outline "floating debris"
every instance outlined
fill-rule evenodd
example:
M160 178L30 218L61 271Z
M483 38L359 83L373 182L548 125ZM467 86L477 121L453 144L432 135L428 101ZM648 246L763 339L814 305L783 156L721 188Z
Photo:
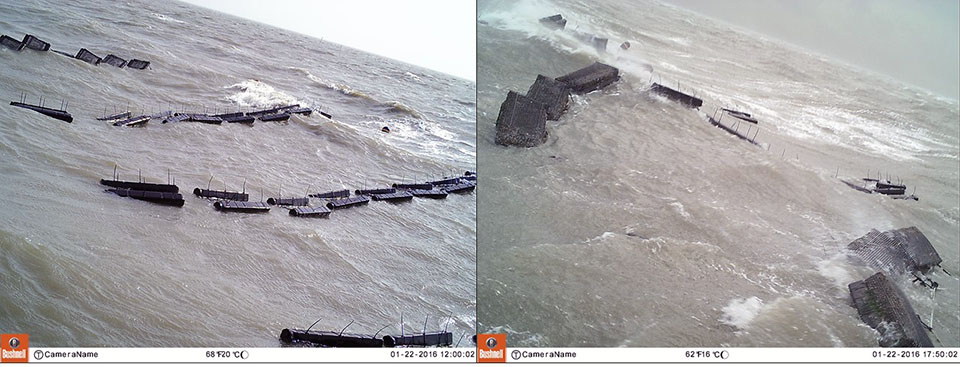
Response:
M129 118L131 116L131 112L129 111L125 111L127 112L118 113L118 114L101 117L96 118L97 120L102 121L112 121Z
M919 318L907 298L900 289L880 271L864 280L853 282L848 287L855 307L861 319L880 334L878 344L882 347L932 347L933 344Z
M707 116L711 124L722 129L731 134L749 142L755 145L760 145L754 140L759 133L759 127L754 133L752 139L749 135L753 128L752 126L748 125L748 130L744 133L739 133L740 121L735 122L732 127L726 126L721 122L724 115L728 113L726 109L722 109L718 110L715 110L714 116ZM718 111L720 115L720 119L714 119Z
M127 119L115 122L112 126L137 126L142 125L146 123L151 119L150 116L143 115L139 116L133 117Z
M670 99L678 102L692 108L697 108L701 107L703 103L702 99L692 96L657 83L652 83L651 91L665 96Z
M561 14L557 14L552 16L544 17L539 19L540 23L554 30L563 29L568 21L563 18Z
M860 184L846 180L840 180L853 189L866 193L878 193L886 195L894 199L909 200L919 201L919 198L913 194L906 195L907 186L901 183L894 184L889 179L885 180L880 177L876 178L867 177L862 179L863 184ZM872 186L867 185L872 184Z
M738 118L751 123L758 124L758 120L750 115L752 114L725 108L721 109L731 116Z

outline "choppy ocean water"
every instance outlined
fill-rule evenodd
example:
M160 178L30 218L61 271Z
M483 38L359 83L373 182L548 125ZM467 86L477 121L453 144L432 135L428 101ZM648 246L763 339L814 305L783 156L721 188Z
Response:
M874 273L845 252L846 244L869 231L917 226L936 247L950 276L939 270L932 276L942 285L935 295L904 277L896 279L926 323L932 313L935 345L956 347L960 341L958 258L960 243L960 197L958 167L960 153L960 114L957 102L771 39L658 2L537 0L478 2L478 148L485 189L479 194L478 263L478 319L480 332L506 332L513 346L876 346L876 333L861 321L850 304L847 284ZM608 89L573 98L569 111L558 121L548 121L548 141L541 146L527 149L495 145L496 114L509 89L524 93L540 73L555 78L600 60L621 69L622 80ZM838 179L857 180L877 170L903 180L921 199L917 202L864 194L850 189ZM752 112L760 121L756 147L712 126L705 116L721 106ZM649 92L650 82L660 82L700 96L705 104L698 112ZM559 13L569 20L564 31L551 31L537 19ZM605 51L600 53L575 33L610 38ZM629 50L618 47L629 40Z

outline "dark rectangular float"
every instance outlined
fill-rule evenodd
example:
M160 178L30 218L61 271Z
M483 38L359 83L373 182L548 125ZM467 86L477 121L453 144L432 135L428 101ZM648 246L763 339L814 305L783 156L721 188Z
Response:
M107 186L118 188L125 188L135 190L151 191L175 193L179 192L178 186L169 184L159 184L139 182L131 182L115 180L109 180L101 179L100 184Z
M861 319L865 323L876 330L879 334L878 344L882 347L932 347L933 344L908 299L898 287L880 271L864 280L853 282L848 287L855 307Z
M847 247L874 269L887 271L896 274L917 271L924 273L941 264L942 260L935 248L917 227L909 227L882 232L875 229L850 243Z
M271 205L288 206L309 206L309 199L305 197L298 198L294 197L289 198L268 198L267 203Z
M21 48L27 48L38 51L48 51L50 48L50 44L32 35L26 34L23 39L21 43Z
M568 86L573 93L582 94L603 88L619 80L619 71L617 68L598 62L591 65L557 78L555 80L562 82Z
M15 39L6 35L0 35L0 44L14 50L21 50L22 43Z
M444 185L437 187L440 189L449 193L462 193L472 191L475 189L476 185L474 182L463 182L458 184L448 185Z
M233 113L229 113L217 114L211 116L218 117L224 119L244 116L244 112L235 112Z
M546 106L535 100L513 91L509 91L507 97L501 105L496 125L497 132L495 140L497 144L509 146L533 147L543 144L547 139L546 123L547 117Z
M414 196L410 193L406 191L398 191L398 192L386 194L376 194L370 195L374 201L402 201L411 200Z
M123 68L126 64L128 62L124 59L116 56L112 54L108 54L102 61L102 62L119 68Z
M195 188L193 191L194 195L199 197L210 198L215 198L228 200L235 201L249 201L249 195L245 193L222 191L210 190Z
M213 204L216 210L231 212L260 213L268 212L271 208L265 202L231 201L226 200L224 201L218 201Z
M260 116L260 120L263 121L267 122L272 121L285 121L289 119L290 118L290 114L285 112L281 113L264 115Z
M332 210L324 206L319 206L317 207L302 207L294 208L290 209L289 213L291 216L306 217L328 217Z
M146 68L150 65L150 62L136 59L131 59L131 60L127 62L126 67L135 69L142 70Z
M312 113L312 109L305 107L301 107L303 108L294 108L286 110L287 113L294 114L309 115Z
M97 65L103 60L85 48L81 48L76 55L75 58L86 62L95 65Z
M294 104L292 105L280 106L267 109L259 110L246 113L249 116L253 116L257 117L267 115L276 114L287 110L299 108L299 104Z
M391 186L396 189L417 189L428 190L433 189L433 184L429 183L396 183Z
M50 117L63 121L70 123L72 123L73 118L69 113L64 110L60 110L34 105L18 102L11 102L10 105L17 107L29 109Z
M280 340L287 343L292 342L296 340L309 342L329 347L383 347L383 340L373 335L358 334L327 331L313 331L298 329L282 329L280 336Z
M566 84L555 79L547 77L543 75L538 75L536 80L530 87L526 95L527 97L544 104L546 111L548 120L558 120L568 107L569 97L571 90Z
M330 209L340 209L347 208L352 206L361 205L365 204L369 202L369 197L362 195L331 201L325 205Z
M388 194L396 192L396 188L382 188L380 189L361 189L355 190L355 194L358 195L381 194Z
M153 191L136 190L124 188L114 188L112 189L107 189L106 191L115 193L122 197L129 197L135 199L146 201L158 204L182 207L184 203L184 201L181 194L176 193Z
M448 194L446 191L437 189L429 190L417 190L416 189L408 191L413 195L417 197L423 197L437 199L441 199L446 198Z
M333 191L321 193L313 194L309 194L308 197L321 198L333 198L350 197L350 191L345 189L343 190Z
M204 114L187 114L187 120L189 121L205 123L210 124L220 124L224 121L221 118Z
M191 117L187 114L176 113L171 116L166 118L161 122L164 123L174 123L184 121L189 119Z
M222 117L222 120L228 123L238 123L253 124L255 121L255 117L251 116L233 116L231 117Z
M397 336L388 335L383 337L384 347L405 346L449 346L453 344L453 336L451 332L442 331L444 332L429 332L420 334Z
M460 177L454 177L452 178L445 178L441 180L431 181L427 182L433 185L451 185L456 184L460 182Z

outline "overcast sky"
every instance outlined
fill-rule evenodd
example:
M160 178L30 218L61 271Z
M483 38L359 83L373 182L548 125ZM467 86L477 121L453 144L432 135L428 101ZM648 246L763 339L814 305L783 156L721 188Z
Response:
M282 0L183 0L190 3L319 38L448 74L475 81L476 77L476 0L342 0L338 1Z
M710 17L745 28L872 70L952 99L960 98L960 3L956 0L738 0L665 0L668 2Z

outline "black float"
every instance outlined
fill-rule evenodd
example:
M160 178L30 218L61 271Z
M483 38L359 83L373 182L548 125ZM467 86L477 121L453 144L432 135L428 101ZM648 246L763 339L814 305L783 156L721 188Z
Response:
M290 209L289 213L291 216L306 217L328 217L332 210L324 206L319 206L317 207L302 207Z
M369 197L362 195L331 201L326 204L327 208L335 210L347 208L353 206L361 205L365 204L369 202Z

